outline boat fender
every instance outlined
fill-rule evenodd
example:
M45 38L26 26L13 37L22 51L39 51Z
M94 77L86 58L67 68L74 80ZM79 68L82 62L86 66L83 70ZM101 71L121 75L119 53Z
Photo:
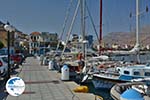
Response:
M74 89L73 90L74 92L87 93L89 90L87 86L79 86Z

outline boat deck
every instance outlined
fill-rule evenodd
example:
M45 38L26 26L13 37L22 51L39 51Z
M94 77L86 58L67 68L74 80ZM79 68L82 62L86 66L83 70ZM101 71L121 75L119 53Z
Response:
M130 83L125 83L117 84L112 87L110 91L111 97L115 100L120 100L120 97L122 93L128 89L132 88L135 89L134 86L144 85L143 84L142 82L136 82L132 83L134 82L128 82ZM136 91L139 91L143 96L144 100L150 100L150 94L146 94L144 90L142 89L140 89Z

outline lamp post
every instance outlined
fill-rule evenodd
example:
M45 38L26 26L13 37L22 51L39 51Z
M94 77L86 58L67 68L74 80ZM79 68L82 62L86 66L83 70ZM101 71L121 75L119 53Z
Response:
M10 33L16 30L15 29L15 28L9 24L9 22L7 22L7 24L4 25L4 28L7 32L7 47L8 51L7 49L8 57L8 68L7 79L11 78L10 77Z

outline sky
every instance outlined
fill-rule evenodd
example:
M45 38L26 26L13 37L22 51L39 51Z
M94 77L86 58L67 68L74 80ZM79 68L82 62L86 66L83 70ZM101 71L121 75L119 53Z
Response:
M63 24L65 19L66 13L71 1L72 0L0 0L0 21L4 22L5 23L8 21L14 26L21 31L28 34L35 31L42 32L58 33L58 34L62 33ZM135 1L137 0L103 0L103 35L105 35L111 32L128 32L135 28ZM100 5L99 4L99 0L86 0L88 7L90 10L97 32L99 32L99 9ZM73 0L69 15L65 29L65 35L69 30L72 18L76 8L78 0ZM78 33L78 35L81 31L80 23L80 10L79 10L73 27L72 34L74 33ZM86 33L91 34L95 36L95 33L92 26L90 18L86 10ZM150 23L150 12L146 13L143 13L140 17L140 24L143 25L149 25ZM140 11L143 12L145 9L146 5L150 5L150 0L139 0ZM131 19L129 16L132 11L132 13L133 17Z

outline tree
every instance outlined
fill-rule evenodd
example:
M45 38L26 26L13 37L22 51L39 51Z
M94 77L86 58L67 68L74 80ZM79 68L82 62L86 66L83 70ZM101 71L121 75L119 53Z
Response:
M4 47L4 45L0 40L0 49Z

